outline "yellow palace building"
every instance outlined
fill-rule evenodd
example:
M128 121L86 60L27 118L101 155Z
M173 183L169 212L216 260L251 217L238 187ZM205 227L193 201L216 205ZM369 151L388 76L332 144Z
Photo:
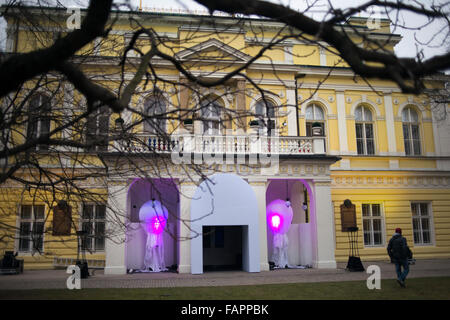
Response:
M122 79L131 80L140 54L130 51L124 70L118 65L119 56L132 38L132 29L139 25L153 29L159 40L158 49L181 62L188 71L206 81L215 81L252 60L266 45L273 44L250 65L217 87L194 86L170 61L157 57L152 59L151 85L140 85L133 96L130 108L120 115L124 125L134 124L129 132L139 138L125 143L119 139L84 149L66 149L63 167L82 171L87 164L92 167L108 164L109 174L102 177L87 177L78 183L97 193L96 200L78 195L68 199L72 212L71 236L56 236L52 230L56 201L67 197L31 187L10 179L1 185L2 227L2 236L0 251L15 251L25 262L25 269L48 268L77 257L77 230L87 230L87 259L105 261L105 274L124 274L130 269L141 269L145 263L146 233L140 214L147 204L158 202L168 210L163 240L165 266L175 265L179 273L199 273L220 268L237 269L252 272L267 271L277 249L275 229L269 217L274 200L281 199L293 212L287 235L287 265L307 265L317 268L336 268L337 262L347 262L349 255L349 224L358 227L357 246L362 261L387 260L386 246L395 229L400 226L416 259L450 258L450 121L436 117L433 110L448 110L448 105L438 105L427 95L406 95L391 81L358 78L326 44L306 38L283 37L289 32L279 23L263 19L168 12L140 12L127 13L114 11L114 24L107 41L94 41L73 58L87 74L98 75L97 81L116 92ZM65 22L69 14L64 10L48 8L44 11L52 19L31 33L33 26L23 23L13 8L7 16L7 52L26 52L52 43L58 33L68 32ZM86 107L78 92L68 83L62 82L48 84L61 89L51 96L39 88L30 99L29 108L39 103L44 111L61 112L66 119L72 119ZM341 26L361 47L382 43L383 50L393 50L402 37L390 32L390 21L381 19L377 28L369 29L365 18L353 17ZM118 115L101 111L90 116L86 130L81 135L65 130L57 134L82 140L115 134ZM38 109L33 132L38 135L56 126L55 121L42 119ZM50 168L53 162L52 148L39 147L32 152L38 154L42 165ZM444 74L427 79L427 88L443 88L448 79ZM16 141L27 141L29 124L15 129ZM150 49L150 39L144 37L136 43L144 53ZM354 215L342 206L347 198L354 206ZM191 168L189 161L202 165L203 175ZM40 17L41 10L29 8L35 17ZM142 121L141 115L151 115L154 119ZM117 221L124 226L111 233ZM20 174L32 175L31 169ZM11 158L3 164L11 166Z

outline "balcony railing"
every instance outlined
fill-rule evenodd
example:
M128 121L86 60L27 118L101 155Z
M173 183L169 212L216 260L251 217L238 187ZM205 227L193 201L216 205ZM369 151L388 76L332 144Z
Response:
M245 135L240 136L230 135L226 136L220 135L171 135L166 138L148 134L146 135L136 135L130 142L117 142L114 146L114 151L129 153L165 153L178 152L220 154L250 154L259 153L263 154L296 155L302 155L325 154L325 137L303 137L269 136Z

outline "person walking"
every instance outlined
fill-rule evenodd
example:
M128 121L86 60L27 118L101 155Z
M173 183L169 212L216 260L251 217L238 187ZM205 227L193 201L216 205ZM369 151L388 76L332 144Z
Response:
M407 276L409 272L409 264L408 259L411 255L411 252L407 244L406 238L402 236L402 232L401 228L396 228L393 236L390 240L387 249L388 254L391 258L391 262L395 263L395 265L397 276L397 281L401 287L406 288L405 281Z

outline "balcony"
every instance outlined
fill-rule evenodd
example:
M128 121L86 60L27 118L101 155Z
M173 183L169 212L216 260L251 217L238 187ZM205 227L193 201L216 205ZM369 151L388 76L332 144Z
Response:
M154 135L143 134L134 136L132 140L126 143L120 142L115 143L113 152L134 153L165 153L178 152L182 153L229 154L265 154L288 155L325 155L325 137L321 136L307 137L269 136L247 135L236 136L234 135L195 135L187 134L171 135L166 138Z

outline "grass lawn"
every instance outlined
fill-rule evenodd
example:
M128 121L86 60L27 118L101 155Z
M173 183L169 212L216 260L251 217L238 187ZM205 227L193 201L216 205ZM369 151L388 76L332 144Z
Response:
M428 300L439 299L450 300L450 277L435 277L431 278L416 278L407 280L407 289L400 288L394 279L382 280L380 290L368 290L365 281L332 282L320 283L308 283L238 286L208 287L151 288L147 289L103 289L57 290L53 289L43 290L0 290L0 300L13 299L93 299L105 300L118 299L132 300L136 299L161 300L279 300L314 300L318 299L341 300L404 299L424 299Z

